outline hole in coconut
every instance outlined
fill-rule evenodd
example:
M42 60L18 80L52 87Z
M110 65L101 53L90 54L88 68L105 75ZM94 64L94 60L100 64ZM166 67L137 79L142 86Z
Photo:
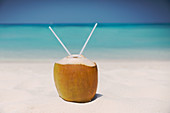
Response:
M79 58L77 56L73 56L73 58Z
M78 58L82 56L79 55L72 55L68 57L72 58Z

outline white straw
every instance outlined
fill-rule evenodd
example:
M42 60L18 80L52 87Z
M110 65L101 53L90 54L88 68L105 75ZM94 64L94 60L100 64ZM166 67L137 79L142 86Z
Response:
M96 23L93 28L85 43L79 54L80 56L82 54L89 40L95 29L97 25L97 23Z
M71 55L67 48L66 47L59 38L50 26L49 27L49 28L52 32L54 35L58 40L63 47L70 56L71 56Z

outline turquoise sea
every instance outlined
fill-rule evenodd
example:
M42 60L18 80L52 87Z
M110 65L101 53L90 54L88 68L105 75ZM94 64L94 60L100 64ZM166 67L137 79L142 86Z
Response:
M94 59L135 59L139 60L143 59L150 60L170 60L170 24L98 24L98 25L93 34L83 53L83 55L89 58ZM35 59L39 60L40 59L60 59L68 55L67 54L58 41L51 32L48 28L49 24L21 24L17 25L17 24L13 25L7 24L9 25L0 25L0 61L21 60L25 59L26 60ZM79 53L83 45L86 40L92 29L94 24L54 24L50 25L72 54L76 54Z

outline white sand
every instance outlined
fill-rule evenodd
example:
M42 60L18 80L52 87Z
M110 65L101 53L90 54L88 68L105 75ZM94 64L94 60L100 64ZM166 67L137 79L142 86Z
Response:
M99 81L97 93L98 94L98 98L91 102L87 103L77 103L67 102L63 100L59 97L54 85L53 78L53 62L0 62L0 113L170 113L170 61L103 61L99 60L97 62L99 69Z

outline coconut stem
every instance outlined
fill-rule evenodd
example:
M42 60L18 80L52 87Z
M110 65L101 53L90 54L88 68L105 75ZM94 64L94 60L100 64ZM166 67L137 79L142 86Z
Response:
M96 23L93 28L85 43L79 54L80 56L82 54L89 40L95 29L97 25L97 23Z
M70 56L71 56L71 54L66 47L62 42L60 39L49 25L49 28L52 32L54 35L58 40L63 47Z

